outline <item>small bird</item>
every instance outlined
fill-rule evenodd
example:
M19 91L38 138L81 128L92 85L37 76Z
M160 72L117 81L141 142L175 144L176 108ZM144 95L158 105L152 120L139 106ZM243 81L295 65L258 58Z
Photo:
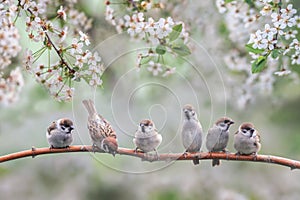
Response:
M246 123L241 124L238 131L235 133L234 138L234 147L237 151L237 154L248 155L252 154L257 155L257 152L260 150L261 146L260 140L260 136L259 132L255 129L254 125L251 123L246 122Z
M162 138L161 134L158 133L155 127L155 125L152 120L147 119L143 119L138 126L138 129L135 134L135 139L134 137L133 142L136 146L136 152L138 149L146 153L148 152L155 151L158 157L157 148L161 143L162 142Z
M184 114L184 118L182 130L181 134L182 138L183 145L186 150L186 152L194 153L195 152L199 152L201 148L202 142L202 134L203 132L202 127L197 117L195 110L192 105L186 104L183 109ZM196 159L192 161L195 165L199 164L199 161L200 160Z
M229 129L232 124L234 124L234 121L231 119L227 117L223 117L219 119L218 119L213 126L213 127L208 130L208 133L206 137L206 148L207 148L209 152L217 152L221 151L225 152L227 151L226 148L228 143L229 137ZM212 162L212 166L220 165L220 160L218 159L213 159Z
M72 120L65 118L61 118L63 119L59 119L51 123L47 129L46 135L49 145L50 143L50 148L65 148L69 147L73 140L72 131L74 128Z
M111 153L114 157L117 152L118 147L117 138L116 134L109 122L99 114L97 112L94 102L91 100L82 100L83 104L88 112L88 121L87 125L92 142L94 152L97 148L101 150L102 150L107 153Z

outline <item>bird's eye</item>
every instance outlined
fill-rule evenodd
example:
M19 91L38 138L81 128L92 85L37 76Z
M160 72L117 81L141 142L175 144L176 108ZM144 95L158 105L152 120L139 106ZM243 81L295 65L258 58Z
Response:
M229 123L229 120L224 120L224 123Z

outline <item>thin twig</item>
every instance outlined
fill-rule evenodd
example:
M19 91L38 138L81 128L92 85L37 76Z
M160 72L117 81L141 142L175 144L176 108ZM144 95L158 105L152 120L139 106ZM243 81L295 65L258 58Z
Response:
M67 68L70 72L71 73L75 73L75 70L71 68L67 62L66 62L61 53L61 52L55 45L51 39L49 35L46 31L47 31L47 29L44 25L40 26L42 27L43 31L45 31L45 35L49 44L52 46L59 57L61 61L61 64L66 66ZM34 15L32 11L30 10L32 9L27 8L26 10L32 15ZM22 7L24 9L21 5L20 0L18 2L18 6Z
M137 152L133 149L119 148L117 154L121 155L125 155L137 157L150 162L155 161L163 161L192 160L196 159L203 160L219 159L223 160L242 161L260 162L263 163L275 164L289 167L292 169L300 169L300 161L293 160L281 157L269 155L237 155L233 153L207 153L209 152L191 153L184 154L182 153L161 153L158 157L150 154L146 154L141 152ZM1 156L0 157L0 163L8 161L22 158L27 157L35 157L39 155L48 154L64 153L79 152L93 152L92 146L77 145L75 146L71 146L67 148L51 149L47 147L43 148L37 148L33 147L29 150L22 151ZM96 151L99 153L105 153L102 151Z

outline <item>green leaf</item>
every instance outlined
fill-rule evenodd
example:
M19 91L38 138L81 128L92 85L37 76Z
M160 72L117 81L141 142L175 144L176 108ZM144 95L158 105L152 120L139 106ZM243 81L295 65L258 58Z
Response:
M275 59L279 56L280 53L278 49L274 49L271 54L271 56L274 60Z
M255 5L253 1L254 0L245 0L245 2L250 6L248 7L253 7L251 8L255 7Z
M229 3L235 0L225 0L225 3Z
M252 64L252 73L258 73L262 71L264 70L262 69L265 69L267 61L267 57L263 56L261 56L255 60Z
M262 49L257 49L253 48L253 43L249 44L246 44L245 47L248 52L251 52L257 54L263 53L265 51Z
M173 52L174 52L180 56L186 56L191 54L191 52L188 46L183 43L184 42L178 42L180 43L176 43L172 44L171 48Z
M169 40L172 41L176 40L179 36L182 30L182 24L179 24L175 26L171 29L173 29L171 33L169 35Z
M162 45L158 45L156 48L156 50L155 50L157 54L162 55L164 55L166 52L166 47Z

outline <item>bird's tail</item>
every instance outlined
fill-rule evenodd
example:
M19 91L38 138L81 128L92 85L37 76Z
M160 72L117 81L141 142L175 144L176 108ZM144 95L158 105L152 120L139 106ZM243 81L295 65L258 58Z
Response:
M199 157L197 155L193 161L193 164L196 165L200 164Z
M199 160L198 159L194 159L196 160L193 160L193 164L196 165L200 164Z
M220 160L218 159L213 159L212 161L212 165L213 167L216 166L220 165Z
M93 101L89 99L90 100L83 100L82 102L84 106L88 112L91 117L93 115L98 113L97 112L95 105Z

